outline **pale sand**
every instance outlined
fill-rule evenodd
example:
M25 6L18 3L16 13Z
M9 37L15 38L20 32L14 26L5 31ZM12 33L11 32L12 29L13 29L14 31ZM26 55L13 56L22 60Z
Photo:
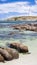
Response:
M25 42L23 41L24 44L28 46L29 50L30 53L31 51L31 54L19 54L19 59L11 60L13 61L8 61L4 63L1 62L0 65L37 65L37 37L35 40L33 37L33 40L26 40ZM0 41L1 44L4 42L4 43L8 41L4 41L2 42ZM19 42L19 40L16 41L15 39L15 42ZM14 42L14 39L13 41L9 41L10 42Z
M0 65L37 65L37 53L33 54L20 54L20 55L19 59L11 60L13 61L8 61L4 63L1 62Z

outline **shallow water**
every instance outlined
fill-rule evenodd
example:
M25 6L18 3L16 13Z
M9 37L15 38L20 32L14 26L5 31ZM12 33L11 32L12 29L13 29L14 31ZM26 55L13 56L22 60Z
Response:
M11 26L12 25L21 24L25 24L29 23L27 24L32 23L37 23L37 20L36 22L32 21L27 22L29 21L17 21L9 22L11 21L6 22L2 21L1 23L0 21L0 46L5 46L5 48L7 43L16 42L20 42L28 46L28 47L30 51L30 52L34 53L35 51L37 53L36 49L37 51L37 32L30 31L26 31L22 30L23 31L16 30L9 26ZM16 32L14 34L10 35L11 32Z

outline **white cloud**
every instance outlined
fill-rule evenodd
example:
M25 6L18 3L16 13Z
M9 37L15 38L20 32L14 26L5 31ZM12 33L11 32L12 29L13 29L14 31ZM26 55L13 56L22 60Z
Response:
M8 15L9 12L13 12L11 13L16 12L21 14L16 16L28 15L30 15L34 16L32 15L37 16L37 4L31 6L30 7L29 2L14 2L16 3L12 3L0 4L0 13L2 14L3 13L7 13ZM12 16L14 15L9 15Z
M17 12L21 13L28 12L27 10L29 10L28 2L23 2L19 3L21 2L15 2L17 3L12 3L4 4L0 5L1 8L0 9L1 10L0 13L4 13L13 12Z
M37 0L35 0L36 5L37 4Z
M32 15L37 16L37 5L33 5L35 6L31 6L30 9L30 15Z

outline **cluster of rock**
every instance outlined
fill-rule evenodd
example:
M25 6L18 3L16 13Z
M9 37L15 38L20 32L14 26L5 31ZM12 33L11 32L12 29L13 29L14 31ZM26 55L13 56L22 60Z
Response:
M37 24L24 24L20 25L16 25L12 26L14 29L22 31L20 30L28 30L37 32Z
M10 61L10 60L14 59L18 59L19 58L19 54L18 51L14 50L16 49L6 48L0 48L0 62Z
M19 57L19 53L27 53L28 55L29 52L28 47L20 43L9 43L11 44L7 44L7 48L1 47L0 48L0 62L10 61L11 60L20 58Z

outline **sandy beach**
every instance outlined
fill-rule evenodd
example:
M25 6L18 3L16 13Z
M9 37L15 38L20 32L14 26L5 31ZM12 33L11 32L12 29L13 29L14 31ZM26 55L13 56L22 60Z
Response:
M19 59L15 59L11 61L7 61L4 63L1 62L0 65L37 65L37 50L36 52L37 48L37 39L33 39L32 41L30 40L25 40L25 42L23 41L24 44L28 46L29 50L29 52L32 54L19 54ZM18 43L18 40L17 41Z
M0 63L0 65L37 65L37 54L35 53L36 54L31 54L27 55L29 54L23 55L25 54L20 54L20 55L19 59L16 59L11 61L7 61L4 63Z
M19 31L13 30L12 28L3 28L3 29L0 29L1 32L0 32L0 46L5 46L5 48L7 43L13 43L13 42L17 42L17 43L23 43L24 45L28 46L29 51L31 54L19 54L19 58L18 59L15 59L10 61L5 61L5 63L0 62L0 65L37 65L37 33L31 31L23 31L23 32L19 32L19 34L12 35L10 36L8 34L10 31L15 31L15 32L18 32ZM2 32L2 33L1 33ZM35 34L34 33L35 33Z

